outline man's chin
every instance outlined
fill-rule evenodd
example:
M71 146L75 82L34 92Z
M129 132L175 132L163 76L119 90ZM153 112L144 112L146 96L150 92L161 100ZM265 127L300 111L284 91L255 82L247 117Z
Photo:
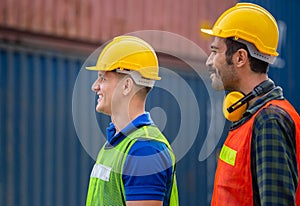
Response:
M98 113L104 113L102 108L101 107L97 105L95 109Z
M96 106L95 110L97 111L95 112L101 113L106 115L111 116L111 113L103 108L101 107Z
M212 88L217 91L223 91L224 89L224 85L220 82L216 82L212 81Z

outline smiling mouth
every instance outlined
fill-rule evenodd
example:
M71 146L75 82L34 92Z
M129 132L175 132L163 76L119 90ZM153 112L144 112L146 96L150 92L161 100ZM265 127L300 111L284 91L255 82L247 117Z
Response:
M209 69L210 78L212 78L215 74L216 76L217 71L214 69Z
M215 69L211 67L210 66L209 70L208 70L210 74L216 73L216 69Z
M98 95L98 97L97 101L99 102L103 99L103 95Z

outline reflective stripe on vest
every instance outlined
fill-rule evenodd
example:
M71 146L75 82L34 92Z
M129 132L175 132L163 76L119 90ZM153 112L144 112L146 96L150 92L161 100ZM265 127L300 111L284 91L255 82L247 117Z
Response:
M211 205L217 206L226 204L227 205L253 205L252 175L251 172L251 149L252 129L254 120L259 111L267 107L271 104L278 106L285 110L291 117L295 123L296 135L296 151L298 168L299 168L300 158L300 119L298 114L290 103L285 100L271 100L250 118L249 120L239 127L229 132L228 136L221 151L216 172L212 201ZM299 183L298 185L296 195L296 205L300 205L300 194Z
M162 134L157 127L151 126L145 126L140 128L128 136L123 140L116 146L111 148L105 148L105 145L103 146L98 155L96 163L93 168L91 174L87 198L86 204L87 206L102 205L114 205L119 206L126 205L126 200L125 191L122 179L122 175L123 167L129 151L133 144L140 138L158 141L164 143L167 147L172 160L173 170L173 179L172 190L170 198L170 205L174 206L178 206L178 196L176 180L175 173L175 157L172 150L170 145L166 139Z

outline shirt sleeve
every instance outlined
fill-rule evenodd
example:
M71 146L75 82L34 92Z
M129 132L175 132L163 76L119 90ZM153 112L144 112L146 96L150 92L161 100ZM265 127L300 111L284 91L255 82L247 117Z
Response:
M172 161L166 145L160 142L155 141L143 140L138 140L131 148L128 155L124 165L123 174L123 180L125 191L127 201L136 200L158 200L163 201L169 194L169 189L171 188L172 176Z
M254 201L255 205L294 205L294 199L298 182L298 176L295 143L295 128L294 123L288 114L283 110L275 106L271 106L261 111L256 117L253 129L253 136L251 148L252 157L251 159Z

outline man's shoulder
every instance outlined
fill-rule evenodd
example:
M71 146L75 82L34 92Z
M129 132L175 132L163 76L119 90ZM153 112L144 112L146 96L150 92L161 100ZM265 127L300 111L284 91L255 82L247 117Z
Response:
M292 118L288 112L283 108L279 105L273 104L271 104L266 107L260 110L256 116L254 122L254 126L255 124L256 128L260 128L262 125L266 125L266 127L268 127L267 124L271 126L269 127L274 127L274 124L279 125L281 126L279 128L291 129L292 131L295 126L295 124Z
M131 154L135 154L148 155L155 154L165 150L167 147L165 143L155 140L152 139L138 138L137 139L130 149L129 153Z
M287 119L291 120L291 118L288 112L283 108L279 105L273 104L271 104L266 107L260 110L256 116L256 119L266 120L273 119L279 119L284 120L282 119Z

